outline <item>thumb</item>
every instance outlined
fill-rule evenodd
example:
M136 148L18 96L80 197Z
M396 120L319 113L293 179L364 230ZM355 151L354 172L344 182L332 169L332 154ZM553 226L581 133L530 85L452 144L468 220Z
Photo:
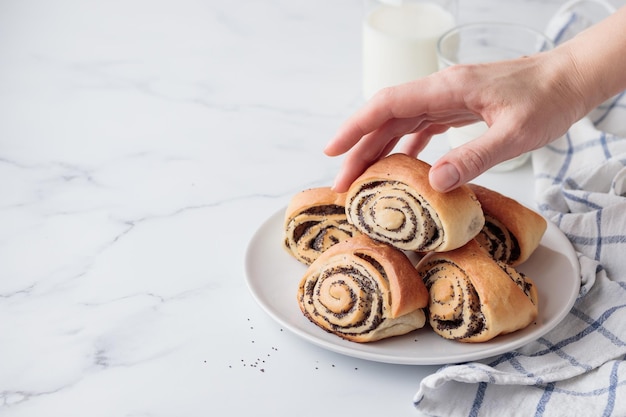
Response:
M431 186L436 190L442 192L446 192L456 188L472 180L493 166L515 155L507 155L512 149L506 149L498 150L497 142L486 140L485 135L457 148L451 150L437 161L431 168L429 174L429 181Z
M439 163L432 166L429 173L429 181L432 188L440 192L446 192L458 187L462 184L461 180L461 176L456 166L450 162L442 162L444 163Z

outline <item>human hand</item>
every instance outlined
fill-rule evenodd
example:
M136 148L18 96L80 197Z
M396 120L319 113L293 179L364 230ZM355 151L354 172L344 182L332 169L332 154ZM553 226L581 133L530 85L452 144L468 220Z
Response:
M497 164L542 146L564 134L571 125L588 111L589 107L582 94L569 54L559 49L527 57L492 63L454 66L409 83L381 90L363 107L347 120L323 151L328 155L335 156L348 152L334 185L334 191L343 192L370 165L390 153L403 137L402 152L417 157L434 135L445 132L449 127L457 127L484 120L490 128L483 135L464 145L453 149L433 164L429 177L432 188L445 192L466 183Z

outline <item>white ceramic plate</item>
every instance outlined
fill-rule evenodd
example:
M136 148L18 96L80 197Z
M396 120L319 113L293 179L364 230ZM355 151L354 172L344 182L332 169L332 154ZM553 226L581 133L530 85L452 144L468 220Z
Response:
M439 336L428 326L405 335L364 344L347 341L314 325L300 311L296 298L298 284L307 267L290 256L282 247L284 210L280 210L263 223L252 238L247 249L245 264L247 284L254 298L269 315L287 329L315 344L335 352L363 359L396 364L433 365L464 362L486 358L514 350L539 338L552 329L568 314L578 294L580 282L579 264L573 248L563 233L550 222L540 245L527 262L517 268L533 279L538 289L539 297L539 318L526 328L507 335L502 335L483 343L464 343L448 340Z

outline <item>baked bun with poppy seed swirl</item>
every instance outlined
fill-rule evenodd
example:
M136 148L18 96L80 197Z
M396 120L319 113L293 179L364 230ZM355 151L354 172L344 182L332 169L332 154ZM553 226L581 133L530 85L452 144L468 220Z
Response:
M419 252L448 251L462 246L477 235L484 225L483 211L473 192L465 185L445 193L434 190L429 183L428 177L430 164L400 153L387 156L369 167L366 171L351 184L346 197L346 212L348 220L361 232L375 240L387 243L399 249Z
M481 245L494 259L516 266L526 261L538 246L547 228L547 221L538 213L508 197L488 188L474 184L468 184L480 202L485 216L485 224L481 231L475 238Z
M538 299L537 290L532 280L505 263L495 260L473 240L461 248L445 253L428 253L415 266L429 291L428 318L429 322L434 331L444 338L464 342L485 342L499 335L513 332L526 327L535 320L538 314Z
M322 253L335 244L348 239L359 233L355 227L348 222L345 212L345 193L336 193L328 187L321 187L304 190L293 196L285 212L284 225L285 236L284 241L284 246L287 251L300 262L309 265Z
M428 300L428 293L413 264L404 252L382 243L376 242L364 235L360 235L349 240L336 244L320 255L316 261L311 264L300 281L297 298L300 309L309 320L321 328L342 338L356 342L370 342L408 333L424 326L426 320L424 310Z

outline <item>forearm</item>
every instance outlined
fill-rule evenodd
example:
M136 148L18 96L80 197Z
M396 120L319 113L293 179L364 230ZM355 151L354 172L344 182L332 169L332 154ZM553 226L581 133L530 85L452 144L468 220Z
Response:
M584 110L587 112L612 96L626 89L626 6L622 8L598 24L584 31L569 41L562 44L554 50L555 55L567 56L565 60L555 60L563 63L568 62L569 68L561 72L569 78L570 87L578 93L584 104Z

